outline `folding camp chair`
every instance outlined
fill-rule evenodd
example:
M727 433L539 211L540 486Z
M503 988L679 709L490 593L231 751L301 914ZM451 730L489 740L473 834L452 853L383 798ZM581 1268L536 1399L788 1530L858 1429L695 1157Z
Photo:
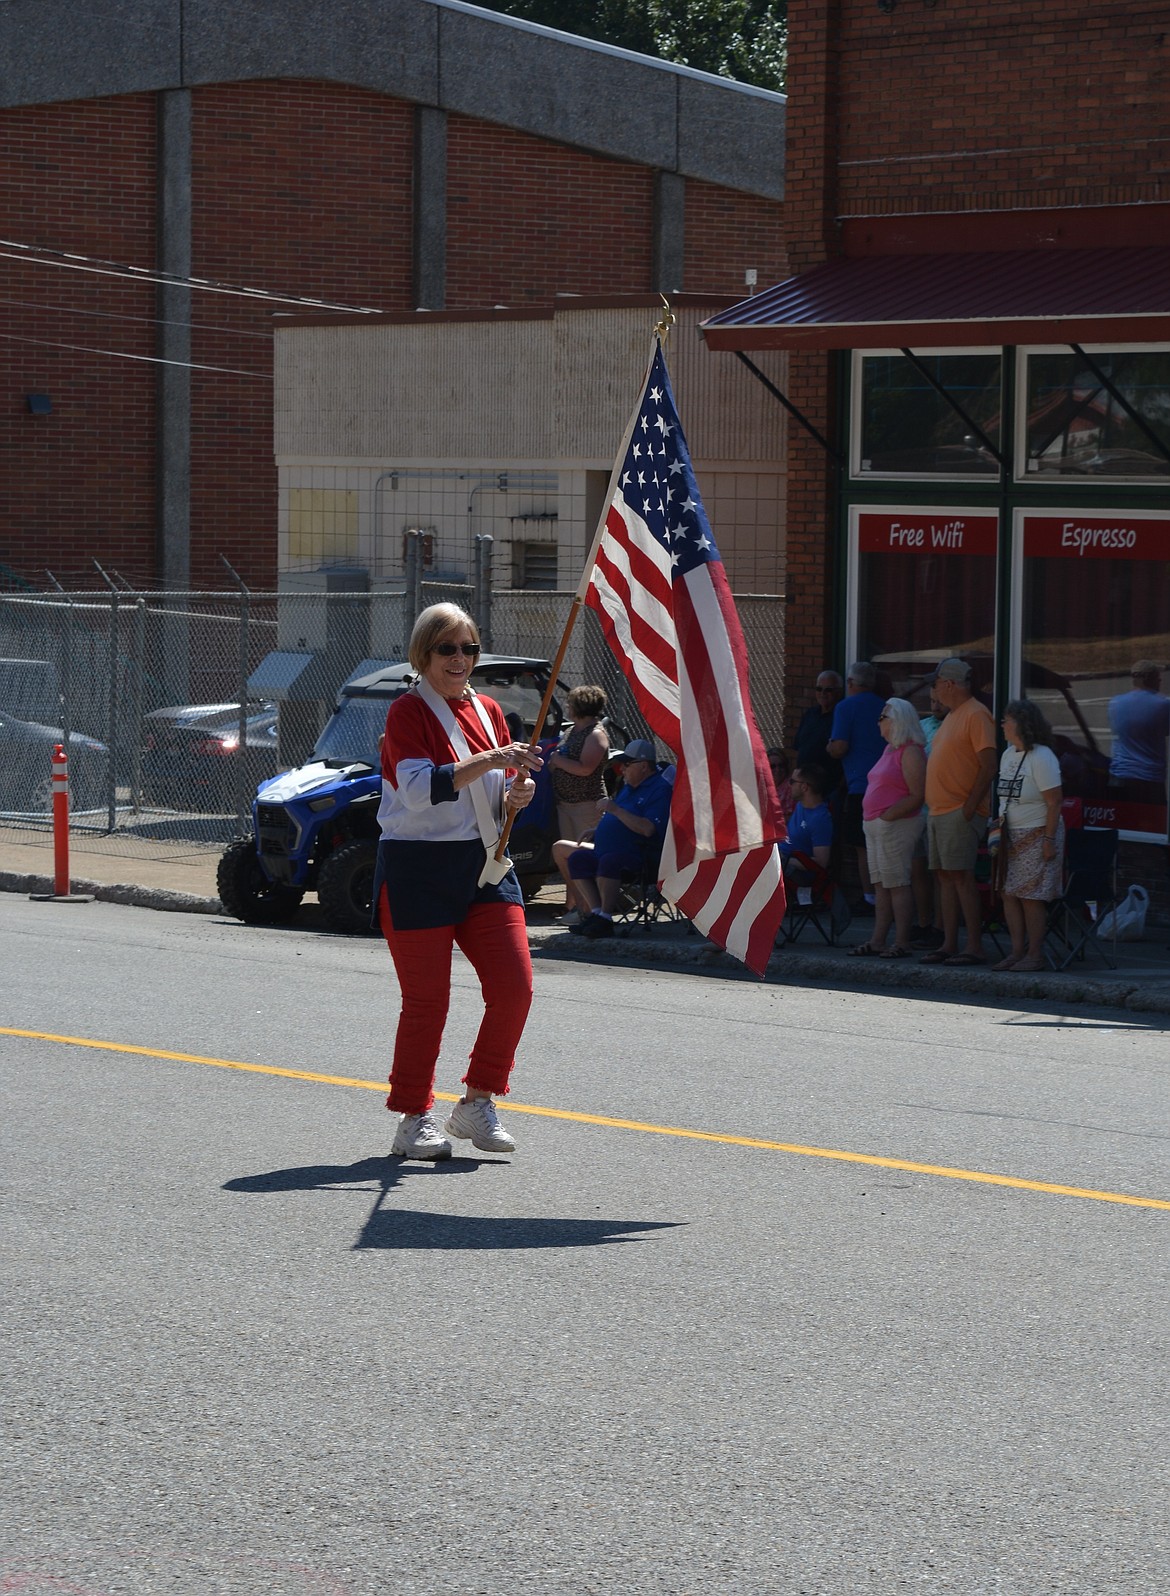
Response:
M827 945L836 946L841 936L851 923L852 915L847 898L829 870L817 864L810 855L793 850L785 877L787 908L779 937L786 942L796 941L807 927L813 927Z
M1091 951L1109 968L1117 968L1115 940L1111 955L1097 934L1097 921L1118 902L1120 894L1117 865L1119 834L1115 829L1075 829L1067 831L1065 854L1066 877L1063 895L1049 906L1045 956L1055 970L1064 970L1075 959L1083 959Z
M659 851L657 847L646 852L638 870L623 871L618 904L614 916L615 922L629 929L639 927L647 929L656 924L682 922L685 918L662 894L658 886Z

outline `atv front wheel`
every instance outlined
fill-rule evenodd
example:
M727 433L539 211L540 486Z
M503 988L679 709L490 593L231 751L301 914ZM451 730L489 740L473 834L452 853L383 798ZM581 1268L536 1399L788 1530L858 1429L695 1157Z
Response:
M233 839L224 851L217 869L217 892L225 912L249 924L275 923L291 919L298 909L303 895L300 889L271 882L263 872L251 836Z
M317 894L324 920L334 930L349 934L370 934L373 886L377 853L377 839L370 838L352 840L338 848L321 863L318 874Z

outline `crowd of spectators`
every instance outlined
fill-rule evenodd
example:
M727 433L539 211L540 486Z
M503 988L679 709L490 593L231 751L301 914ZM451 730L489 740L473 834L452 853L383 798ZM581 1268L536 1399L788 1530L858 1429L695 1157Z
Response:
M905 699L882 693L878 670L868 661L853 662L844 677L824 670L814 684L815 703L802 713L795 739L796 767L787 779L797 801L788 823L789 841L779 846L788 872L794 857L840 874L847 856L856 866L858 899L854 913L873 914L873 932L851 951L852 956L908 959L917 953L923 963L973 967L988 962L983 939L985 894L976 874L993 806L998 812L1004 851L1003 911L1013 949L995 968L1025 971L1039 968L1047 903L1060 895L1063 853L1060 768L1051 747L1051 728L1036 704L1013 700L1003 715L1006 750L1001 761L993 716L975 691L968 662L954 656L941 662L932 676L926 714ZM770 750L773 772L788 769L784 750Z
M798 724L792 753L777 745L766 752L788 837L778 847L789 883L806 885L812 872L840 875L845 849L856 870L858 898L854 913L873 914L873 930L850 954L955 966L983 966L985 896L976 873L993 808L997 811L996 844L1002 848L1000 890L1012 950L995 969L1027 971L1041 968L1047 904L1061 894L1064 838L1061 775L1048 722L1035 702L1014 699L1005 709L1002 726L1006 748L1000 758L993 716L975 691L968 662L950 656L933 671L925 714L904 698L882 694L879 672L871 662L854 661L843 678L831 669L821 672ZM568 892L565 919L576 935L610 937L623 881L652 873L667 826L674 768L658 760L653 743L636 738L617 751L609 748L603 724L605 697L600 688L583 687L569 695L570 724L548 762L553 770L562 834L553 855ZM623 779L612 798L603 779L607 766Z

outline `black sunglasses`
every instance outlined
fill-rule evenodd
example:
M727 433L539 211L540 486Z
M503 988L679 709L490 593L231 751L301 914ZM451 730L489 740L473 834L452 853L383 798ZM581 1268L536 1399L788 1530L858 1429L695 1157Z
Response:
M459 644L451 642L439 642L434 645L432 652L443 657L452 657L458 653L462 653L465 657L474 658L481 654L480 644L467 642Z

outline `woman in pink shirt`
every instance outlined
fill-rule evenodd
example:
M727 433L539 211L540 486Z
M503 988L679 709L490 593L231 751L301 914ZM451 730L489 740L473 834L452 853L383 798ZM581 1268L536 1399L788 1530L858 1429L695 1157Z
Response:
M923 805L926 766L923 729L913 707L901 698L888 699L878 721L887 746L868 774L862 809L868 865L875 889L875 923L871 939L852 950L853 955L900 959L910 957L909 941L913 917L912 864L915 849L925 824ZM887 950L885 946L891 923L896 931L894 945Z

